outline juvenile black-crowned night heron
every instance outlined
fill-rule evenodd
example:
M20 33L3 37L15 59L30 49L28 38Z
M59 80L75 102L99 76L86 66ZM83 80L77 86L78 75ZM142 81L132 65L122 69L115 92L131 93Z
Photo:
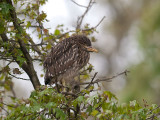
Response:
M52 48L50 53L49 53L44 61L44 68L46 69L45 80L45 84L50 84L50 85L55 83L55 80L57 80L57 82L64 83L62 84L68 86L72 89L74 88L77 83L77 82L74 78L79 75L79 73L80 69L84 67L88 62L90 57L90 53L88 52L97 52L97 50L93 48L92 47L91 42L86 36L82 35L76 35L71 37L70 37L63 40L53 47Z

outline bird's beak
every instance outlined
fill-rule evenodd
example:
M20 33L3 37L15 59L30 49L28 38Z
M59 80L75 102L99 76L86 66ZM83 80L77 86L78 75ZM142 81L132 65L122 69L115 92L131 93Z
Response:
M94 52L98 53L98 50L94 48L88 46L84 46L87 50L89 52Z

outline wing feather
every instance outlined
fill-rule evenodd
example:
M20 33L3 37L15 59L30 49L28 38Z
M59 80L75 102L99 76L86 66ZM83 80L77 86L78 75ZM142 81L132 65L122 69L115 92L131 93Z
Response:
M45 80L45 84L47 84L56 76L60 76L58 75L62 74L71 67L73 66L75 61L78 56L78 46L75 44L70 42L69 39L66 39L56 45L54 48L53 46L50 53L49 53L44 61L44 67L46 70Z

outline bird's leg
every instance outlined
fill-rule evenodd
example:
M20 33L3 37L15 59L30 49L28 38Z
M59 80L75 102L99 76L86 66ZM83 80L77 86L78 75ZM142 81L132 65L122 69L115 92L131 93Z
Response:
M80 92L80 88L79 81L80 80L73 79L71 83L70 84L72 93L76 93L75 94ZM77 78L78 79L78 75Z
M66 92L66 87L65 89L66 83L64 79L63 80L63 91Z
M69 92L69 89L64 79L62 79L62 91L65 92Z
M76 84L75 89L76 93L79 93L80 91L80 84L79 86L80 80L80 70L78 73Z
M80 70L78 73L78 81L80 84Z

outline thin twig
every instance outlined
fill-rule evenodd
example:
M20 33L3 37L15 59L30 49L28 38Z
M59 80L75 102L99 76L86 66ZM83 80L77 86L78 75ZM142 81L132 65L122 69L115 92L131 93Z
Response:
M91 82L87 82L79 83L79 85L93 84L98 83L102 81L107 81L115 78L119 76L125 74L126 76L129 71L127 70L125 70L125 71L113 76L109 78L103 79L96 79L96 80Z
M81 30L84 31L88 31L94 29L96 29L102 22L105 18L105 15L98 23L97 25L88 29Z
M92 1L94 0L90 0L90 1L85 11L82 15L83 16L78 17L76 30L80 29L82 23L84 18L88 12L95 2Z
M87 85L89 86L85 87L85 89L89 88L91 85L91 84L95 78L98 73L99 72L96 72L91 80L91 82Z
M160 111L159 113L154 114L147 118L145 119L148 120L154 120L154 118L160 115Z
M79 4L73 0L71 0L73 3L81 7L86 8L88 7L86 6L84 6Z
M9 105L3 102L0 102L2 104L9 107L16 108L19 106L15 106Z
M105 18L105 16L103 16L103 17L99 22L94 28L97 28L102 22Z
M24 45L31 46L37 46L48 45L45 43L40 43L38 44L26 44Z
M10 85L11 91L12 93L14 98L16 98L16 94L13 88L13 84Z
M1 106L0 106L7 114L8 116L9 114L9 113L6 109Z
M71 95L75 97L79 97L75 94L70 92L60 92L63 94L67 95Z
M41 50L38 47L37 44L34 43L34 41L32 39L29 35L25 36L31 44L31 46L33 50L36 51L40 56L43 56L43 54L41 53ZM24 43L25 45L28 45ZM41 46L43 46L41 45ZM42 43L41 43L42 44Z
M42 27L38 25L32 25L28 27L38 28L36 27ZM26 27L28 25L24 24L22 25L20 26L22 27ZM7 25L7 27L15 27L12 25Z
M158 106L149 112L148 111L147 115L151 113L155 110L159 108L160 108L160 105L158 105Z
M9 75L17 79L25 80L29 80L31 79L27 79L19 77L18 77L10 73L8 73Z

